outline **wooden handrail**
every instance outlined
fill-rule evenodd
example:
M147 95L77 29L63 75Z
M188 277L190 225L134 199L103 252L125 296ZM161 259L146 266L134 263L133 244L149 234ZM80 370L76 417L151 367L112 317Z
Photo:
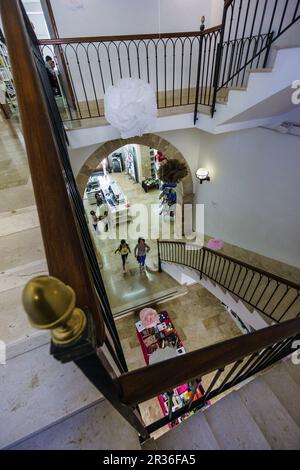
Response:
M223 253L217 252L207 247L198 248L211 253L216 256L220 257L232 262L240 265L248 269L256 272L264 276L271 278L276 281L283 284L300 291L300 284L288 280L272 273L264 270L260 268L249 264L245 262L229 256ZM179 244L186 245L186 242L176 241L165 241L163 240L158 243L165 244Z
M52 39L40 39L38 42L39 45L57 45L77 43L109 42L111 42L137 40L155 39L166 38L189 37L204 36L213 32L217 32L221 29L222 25L220 25L207 29L201 32L200 31L188 32L162 33L152 33L148 34L128 35L105 36L83 37L62 38Z
M217 344L159 363L138 369L122 375L118 380L121 390L121 399L123 403L130 405L135 405L155 397L164 392L172 389L194 379L202 377L211 372L224 368L224 367L287 338L293 337L300 333L300 319L295 319L250 334L234 338L224 342Z
M105 337L104 321L102 317L100 304L95 292L75 216L74 209L69 197L62 170L58 146L42 89L41 83L34 60L27 30L19 2L15 0L0 0L0 11L12 67L14 82L16 89L28 159L47 261L50 275L54 276L73 288L77 297L77 305L82 308L87 307L92 312L97 333L97 338L99 345L103 344Z

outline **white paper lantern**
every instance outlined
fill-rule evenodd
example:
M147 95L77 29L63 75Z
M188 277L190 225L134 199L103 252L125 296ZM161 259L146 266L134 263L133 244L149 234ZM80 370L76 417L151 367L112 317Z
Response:
M111 125L119 130L123 139L142 135L152 131L157 117L157 108L155 94L150 85L146 82L140 79L133 79L129 78L120 80L117 85L109 87L106 92L104 98L105 118Z

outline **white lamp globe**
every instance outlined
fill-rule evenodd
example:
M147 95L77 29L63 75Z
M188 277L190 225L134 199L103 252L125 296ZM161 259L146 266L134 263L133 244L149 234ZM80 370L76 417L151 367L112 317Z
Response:
M149 132L153 131L154 126L157 116L157 107L155 93L149 84L143 80L129 78L120 80L115 86L108 87L104 97L105 117L108 122L114 127L119 130L123 139L142 135Z

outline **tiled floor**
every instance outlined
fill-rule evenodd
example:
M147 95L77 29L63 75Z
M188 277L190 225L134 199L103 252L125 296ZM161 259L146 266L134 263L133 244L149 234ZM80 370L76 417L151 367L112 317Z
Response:
M183 342L187 353L233 337L241 335L241 332L233 321L220 301L199 284L197 284L187 287L187 294L175 299L154 306L157 311L167 310L180 338ZM139 318L138 312L117 320L116 324L128 364L129 371L145 365L140 345L137 338L135 330L135 323Z

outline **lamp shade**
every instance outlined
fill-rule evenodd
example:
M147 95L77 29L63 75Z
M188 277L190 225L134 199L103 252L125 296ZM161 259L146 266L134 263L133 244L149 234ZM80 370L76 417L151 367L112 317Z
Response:
M104 98L105 116L107 120L111 125L119 130L123 139L142 135L152 131L157 117L157 109L156 100L154 92L149 84L143 80L139 79L133 79L129 78L120 80L117 85L109 87L106 92Z

